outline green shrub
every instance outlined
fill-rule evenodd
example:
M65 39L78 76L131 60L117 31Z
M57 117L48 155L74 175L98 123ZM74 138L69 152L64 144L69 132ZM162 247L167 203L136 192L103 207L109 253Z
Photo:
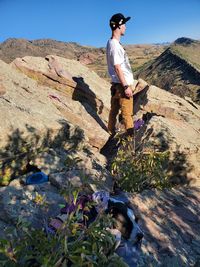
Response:
M72 266L76 267L83 266L93 267L94 266L110 267L118 266L120 267L127 266L118 255L114 253L115 245L115 240L111 233L106 230L107 227L111 227L113 220L110 216L103 213L99 213L96 219L87 227L79 222L87 219L80 208L76 208L78 209L69 214L68 218L61 229L55 234L47 234L41 229L34 229L29 225L27 223L20 220L10 240L0 239L0 266L32 266L41 266L50 267L54 266L59 267ZM74 190L73 195L74 202L77 201L78 192ZM84 208L89 209L91 204Z
M127 140L122 140L121 145L116 156L111 165L111 169L112 173L116 179L117 185L124 190L128 192L140 192L145 189L153 187L161 189L166 187L170 187L171 184L167 172L167 165L169 161L169 151L163 152L150 151L146 152L139 152L135 153L134 144L134 140L129 139Z

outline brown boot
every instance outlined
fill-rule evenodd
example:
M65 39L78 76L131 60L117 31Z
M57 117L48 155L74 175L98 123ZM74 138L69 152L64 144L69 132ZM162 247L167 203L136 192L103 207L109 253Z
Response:
M128 136L132 136L133 138L134 134L134 128L129 128L128 130L127 128L126 135Z

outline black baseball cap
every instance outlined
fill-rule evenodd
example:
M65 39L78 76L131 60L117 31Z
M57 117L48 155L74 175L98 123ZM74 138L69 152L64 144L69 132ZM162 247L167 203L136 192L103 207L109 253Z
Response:
M129 17L125 18L123 14L119 13L118 13L116 14L115 14L111 17L110 22L110 26L112 30L116 30L115 29L123 24L124 24L129 20L130 20L131 17Z

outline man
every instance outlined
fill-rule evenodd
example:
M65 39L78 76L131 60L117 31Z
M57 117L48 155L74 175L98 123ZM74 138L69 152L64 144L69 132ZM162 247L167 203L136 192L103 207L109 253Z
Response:
M110 25L112 32L112 37L108 40L107 45L107 62L109 75L110 75L112 80L111 93L111 108L109 116L108 126L108 130L111 135L115 135L115 130L116 118L118 114L120 109L125 128L128 134L133 134L133 95L131 86L133 85L134 80L133 75L129 61L127 55L125 51L120 43L120 38L125 34L126 28L126 22L131 18L129 17L125 18L123 14L119 13L112 16L110 20Z

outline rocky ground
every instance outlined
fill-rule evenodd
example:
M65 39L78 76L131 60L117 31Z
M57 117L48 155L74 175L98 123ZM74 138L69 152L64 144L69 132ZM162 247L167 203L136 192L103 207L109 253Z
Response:
M92 190L103 189L111 191L113 183L112 178L107 168L107 161L112 152L106 127L109 109L109 84L78 62L69 60L54 56L43 58L26 57L21 59L17 59L10 65L0 61L0 164L1 168L0 177L1 184L0 193L0 236L6 236L5 228L14 228L17 222L22 219L27 219L36 227L41 226L49 216L55 216L60 210L59 204L63 204L64 199L60 189L67 188L69 180L77 186L83 185L85 178L89 180L90 187L84 190ZM200 248L200 215L199 207L200 201L199 186L200 168L199 164L200 152L200 107L189 99L182 99L153 85L147 89L135 95L135 119L140 118L145 119L145 124L136 133L136 147L142 151L152 149L163 151L170 150L170 173L176 184L175 188L162 191L158 190L149 190L136 195L129 195L129 199L134 206L135 211L139 214L140 220L145 236L142 248L141 266L199 266ZM25 185L24 180L35 167L49 175L49 182L39 185ZM107 158L99 152L105 151L107 145Z
M131 202L135 208L135 209L141 218L141 224L145 234L144 242L142 247L143 255L141 259L140 266L166 266L200 266L200 188L192 187L178 187L171 190L158 191L160 190L144 191L142 194L132 197Z
M5 228L12 227L18 223L20 219L26 220L35 227L41 227L49 218L54 217L60 213L60 205L66 203L64 190L68 190L69 182L72 184L73 188L81 188L87 182L88 187L83 190L87 192L85 193L103 189L107 191L112 191L112 180L110 175L106 168L106 163L104 157L100 155L96 156L92 151L88 152L72 151L68 152L51 150L47 152L39 154L35 159L32 166L37 166L42 171L49 175L49 181L43 184L25 185L26 177L33 172L30 172L17 178L10 182L8 186L0 187L0 225L2 226L0 229L0 237L5 236Z

